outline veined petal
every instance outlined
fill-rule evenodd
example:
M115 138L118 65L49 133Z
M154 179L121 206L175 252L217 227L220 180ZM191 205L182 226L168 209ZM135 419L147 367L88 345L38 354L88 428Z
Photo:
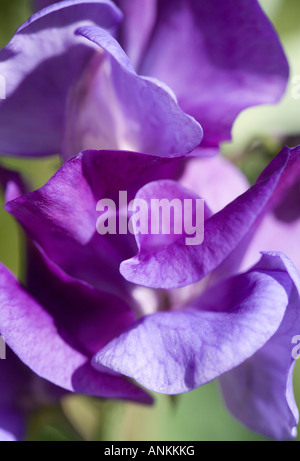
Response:
M144 317L125 332L115 339L96 354L94 361L134 379L139 383L151 390L162 393L175 394L189 391L214 379L242 363L260 349L274 334L280 326L290 299L293 283L288 273L273 267L271 271L254 268L246 273L224 281L211 288L195 300L182 311L158 313Z
M60 153L63 141L67 102L71 88L80 76L94 54L94 48L86 41L73 33L80 25L97 24L110 30L118 24L122 17L121 13L115 5L109 0L67 0L50 6L35 14L22 26L18 30L8 45L0 51L0 74L6 81L6 99L0 101L0 151L8 154L19 155L47 155Z
M95 57L70 96L68 112L69 120L66 133L64 151L67 156L73 155L85 149L117 149L142 152L160 156L172 157L181 156L190 152L199 145L202 139L202 128L192 117L184 113L175 100L173 94L163 83L136 74L128 58L116 40L105 30L95 26L79 27L76 33L86 38L87 43L97 45Z
M292 339L299 334L300 316L300 274L288 258L281 253L274 256L270 253L264 255L262 261L256 265L256 270L267 271L271 274L274 271L280 270L288 273L294 285L282 323L276 332L264 346L243 364L221 377L220 382L224 397L228 407L235 417L252 429L268 437L280 440L289 440L295 438L297 434L296 427L299 421L299 414L293 394L293 373L295 362L292 351L295 346Z
M134 237L130 234L124 235L98 235L96 227L99 214L96 210L97 202L101 199L111 199L118 203L119 199L119 191L127 191L128 201L133 199L138 189L147 182L159 177L176 178L181 170L181 160L171 160L139 153L118 151L85 151L64 164L48 182L41 188L7 204L4 208L14 215L32 240L40 246L48 257L71 276L83 280L100 289L114 292L118 290L124 294L127 284L119 272L119 264L123 260L135 254L136 248Z
M225 207L205 221L204 240L202 244L193 246L184 245L180 242L176 242L163 249L150 253L141 244L138 254L133 258L122 262L120 269L123 276L128 280L134 283L154 288L178 288L198 281L221 264L232 255L234 251L241 248L245 251L254 231L262 218L273 205L281 191L299 163L300 159L298 150L285 147L263 172L255 184ZM239 254L239 262L241 262L243 254Z
M288 64L277 35L257 1L245 0L238 3L234 0L227 1L219 0L153 0L153 5L157 5L156 20L140 65L138 69L139 74L153 76L163 81L171 87L184 111L195 117L202 125L204 132L202 147L217 145L220 141L229 140L233 123L239 113L248 107L259 104L274 104L284 95L288 80Z

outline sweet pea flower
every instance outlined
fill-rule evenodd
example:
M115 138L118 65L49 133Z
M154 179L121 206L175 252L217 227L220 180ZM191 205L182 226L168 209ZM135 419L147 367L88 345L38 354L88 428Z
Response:
M115 149L132 150L166 157L185 155L193 151L195 155L212 155L221 141L229 140L233 122L241 111L253 105L276 103L284 93L288 78L288 65L277 35L256 0L244 0L237 6L236 1L172 0L120 0L115 4L108 0L66 0L49 6L33 15L16 33L9 44L0 53L0 74L5 77L7 84L7 98L0 102L0 151L6 154L40 156L60 153L66 159L85 149ZM203 134L201 126L205 131L201 149L194 150L201 142ZM46 5L40 1L37 7Z
M256 1L245 0L236 8L236 1L152 1L120 0L114 4L108 0L68 0L58 2L37 13L18 30L7 47L0 51L0 74L6 78L7 98L0 102L0 150L6 154L39 156L60 153L66 162L42 189L26 194L8 180L6 209L16 217L28 236L27 278L24 287L4 266L0 265L0 330L14 354L37 375L64 390L109 398L119 398L150 404L153 398L140 387L170 395L187 392L219 377L225 401L230 411L245 424L266 436L278 439L295 438L298 414L292 391L292 374L295 361L291 354L291 338L298 333L300 276L290 260L281 252L264 253L260 261L245 272L237 272L255 230L285 191L294 167L299 165L299 149L284 149L262 174L254 186L249 187L241 176L232 180L230 190L224 193L224 182L233 178L232 167L226 161L216 160L193 160L186 164L181 158L186 155L201 156L216 152L220 142L229 139L232 125L240 112L251 105L276 103L285 91L288 75L288 65L276 34ZM102 198L116 200L120 190L126 190L129 198L143 199L147 204L152 198L205 199L205 238L202 245L185 246L185 235L100 235L96 232L97 202ZM209 174L219 175L219 182L208 182Z
M139 387L128 381L127 376L150 391L168 394L177 394L187 392L219 377L225 401L230 411L245 424L264 435L277 439L295 438L299 412L293 399L292 374L295 361L291 353L291 339L298 333L299 315L300 275L288 258L280 252L264 253L260 261L246 272L237 271L253 232L284 188L295 167L299 165L300 148L290 149L286 147L270 164L252 187L248 187L243 178L232 174L232 165L222 159L219 171L215 162L211 168L222 180L212 183L207 182L210 160L192 160L180 174L182 163L178 160L125 151L85 151L66 162L50 180L40 189L10 201L5 207L21 224L32 244L29 253L26 289L1 265L1 296L0 329L10 347L25 364L39 375L64 389L147 402L147 395ZM127 190L128 198L174 196L183 201L187 198L208 197L205 210L205 240L200 246L183 245L184 235L149 235L113 234L99 235L96 231L98 199L105 198L116 200L120 190ZM222 195L224 184L235 176L234 187Z

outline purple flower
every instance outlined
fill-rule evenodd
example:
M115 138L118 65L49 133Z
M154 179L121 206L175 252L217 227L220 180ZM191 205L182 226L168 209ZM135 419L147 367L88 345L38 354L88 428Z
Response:
M164 156L179 156L193 151L201 142L203 125L205 135L202 146L206 151L198 150L193 155L207 155L222 141L229 139L233 121L242 110L253 105L276 103L284 93L288 76L288 65L276 34L256 1L244 0L237 9L235 0L224 1L167 0L143 2L132 0L121 0L117 2L124 14L109 0L69 0L56 3L37 13L18 30L12 40L0 53L0 72L7 80L7 99L0 102L0 151L15 155L47 155L59 153L67 158L85 149L124 149Z
M236 9L236 1L156 0L147 2L120 0L114 4L108 0L68 0L58 2L37 13L18 30L7 47L0 51L0 72L6 79L7 99L0 101L0 151L14 155L42 155L61 154L66 162L41 189L25 194L18 176L13 177L1 168L0 179L6 188L6 209L20 222L28 237L26 280L24 286L0 264L0 330L14 354L37 375L64 390L109 398L119 398L150 404L153 398L139 386L151 391L172 394L187 392L219 377L225 401L230 411L245 424L264 435L278 439L294 439L298 420L291 379L295 361L291 353L291 340L298 332L299 317L300 275L291 262L282 252L267 252L246 272L239 271L255 232L269 213L280 208L280 200L287 192L299 162L300 149L284 148L251 188L222 158L186 160L187 155L206 156L216 153L220 142L229 139L232 126L238 114L251 105L276 103L284 93L288 76L288 65L276 34L256 1L244 0ZM186 234L132 234L99 235L96 230L98 200L105 198L116 201L121 190L126 191L129 200L141 199L148 205L152 199L175 198L182 204L204 198L205 239L201 245L186 245ZM224 181L232 186L224 194Z
M223 170L223 180L233 178L232 167L223 159L218 171L217 160L193 160L176 182L183 162L125 151L86 151L71 159L40 189L9 202L5 208L16 217L33 243L30 254L26 291L5 268L1 267L1 297L0 330L15 353L37 374L66 389L110 397L118 397L147 401L146 393L126 380L127 376L148 389L167 394L175 394L189 391L219 377L226 402L233 414L250 427L270 437L284 439L295 438L298 413L293 397L291 377L295 360L292 356L292 338L298 333L300 276L288 258L281 253L265 253L259 263L244 273L236 273L253 232L298 164L300 150L285 148L261 175L256 184L248 189L242 177L234 181L231 196L222 197L223 203L213 199L218 183L208 184L200 192L201 180L191 192L186 187L195 187L194 178ZM145 240L137 234L138 256L133 235L99 235L96 231L97 212L96 203L103 197L116 200L119 190L127 190L129 199L142 194L160 198L171 184L179 199L195 198L195 192L208 199L206 214L204 244L197 246L183 246L182 234L165 241L160 234ZM224 190L221 180L219 194Z

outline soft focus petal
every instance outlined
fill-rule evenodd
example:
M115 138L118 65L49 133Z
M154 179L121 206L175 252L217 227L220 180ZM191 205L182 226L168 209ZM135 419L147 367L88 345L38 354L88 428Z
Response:
M138 248L143 250L143 255L145 259L155 253L174 245L184 246L187 240L191 239L194 245L194 240L203 241L203 230L204 220L211 216L211 212L205 205L203 201L198 195L175 182L170 180L161 180L147 183L143 188L139 190L135 198L138 208L140 200L148 206L143 209L143 205L138 212L138 217L134 218L135 212L131 218L132 225ZM190 230L185 221L185 213L189 218L187 224L191 225ZM197 234L192 226L196 221ZM144 229L141 228L141 220L144 226ZM196 209L197 201L199 206ZM164 200L166 205L164 208Z
M180 184L196 193L200 196L204 198L206 203L211 210L215 213L219 211L240 195L247 191L250 185L248 180L238 167L221 155L215 155L214 157L203 159L191 159L186 165L186 167L180 179Z
M17 198L25 193L27 189L26 185L20 174L15 171L0 166L0 185L4 192L4 202L8 202Z
M70 96L68 111L69 120L66 133L64 149L65 155L76 154L85 149L121 149L149 153L153 155L168 156L181 156L193 150L202 141L202 130L199 124L191 117L182 111L168 88L159 82L138 76L118 42L104 29L90 26L78 28L77 33L87 38L86 43L97 45L97 52Z
M265 255L260 263L256 266L256 270L268 271L271 273L279 270L288 272L293 281L294 286L284 318L279 328L272 338L253 356L243 364L221 377L221 387L229 410L246 425L254 430L271 438L282 440L294 439L297 434L296 426L299 420L299 416L293 393L293 372L295 360L292 356L292 338L299 333L300 311L300 275L291 262L283 255L279 255L273 258L269 255Z
M236 0L158 0L157 5L157 17L144 58L138 70L140 74L153 76L168 84L175 93L183 110L196 118L203 125L204 133L203 146L216 146L220 141L229 140L233 121L242 110L253 105L276 103L284 93L288 79L288 64L276 33L256 0L243 0L237 4Z
M59 325L56 325L54 318L20 286L14 277L5 267L1 266L0 281L0 300L1 304L0 321L0 330L8 344L18 357L38 375L67 390L99 396L129 399L145 402L149 402L149 397L144 392L121 377L113 376L94 370L90 364L88 356L76 349L66 336L64 331L59 331Z
M25 432L25 410L21 406L21 402L22 394L29 396L29 384L30 372L17 358L7 346L6 349L6 358L0 361L0 441L21 440Z
M73 279L63 272L59 267L54 264L41 252L30 244L27 258L28 264L26 283L27 290L54 319L60 335L77 350L88 356L94 354L97 350L132 324L135 319L134 313L124 298L123 299L112 294L103 293L91 286Z
M123 276L130 281L142 285L155 288L176 288L190 284L200 280L207 274L216 268L234 253L234 251L241 248L245 251L247 244L260 220L271 206L271 202L276 199L300 159L299 152L295 149L285 147L265 170L254 185L220 211L205 221L204 242L200 245L191 246L176 242L159 251L150 254L146 247L140 246L137 256L122 263L120 269ZM239 251L239 258L241 263L242 255Z
M12 441L21 441L24 435L25 431L25 423L23 419L22 414L17 411L13 409L8 410L4 409L0 409L0 442L7 441L11 442Z
M81 25L91 24L95 23L109 29L115 26L121 19L121 13L113 3L108 0L68 0L63 2L59 2L35 14L22 26L18 30L8 45L0 51L0 74L6 79L6 99L0 102L0 152L17 155L46 155L60 153L62 146L67 103L70 89L79 77L94 53L94 49L80 37L74 34L75 30Z
M208 290L183 311L159 313L144 317L131 328L110 343L95 356L94 361L135 379L139 383L151 390L163 393L174 394L189 391L212 380L243 362L264 345L279 327L287 307L292 283L287 272L254 270L227 280Z
M156 0L116 0L115 2L124 14L124 18L119 28L118 39L124 49L129 57L135 69L137 69L142 58L156 20Z
M296 162L294 168L282 179L282 187L279 189L274 201L274 206L262 221L256 232L243 261L243 268L246 269L258 261L260 251L281 251L291 259L300 271L300 251L299 246L300 224L300 167ZM300 145L293 150L295 157L300 155Z

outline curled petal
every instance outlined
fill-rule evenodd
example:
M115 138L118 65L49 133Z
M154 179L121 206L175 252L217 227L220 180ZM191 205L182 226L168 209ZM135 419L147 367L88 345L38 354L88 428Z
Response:
M70 275L83 280L99 288L114 292L118 289L124 293L126 283L119 272L119 265L123 259L130 257L137 250L133 235L113 235L104 236L97 234L96 225L99 214L96 210L97 201L104 198L119 200L119 191L127 191L129 200L133 199L138 189L146 182L158 177L177 177L182 168L180 159L169 160L149 155L122 151L85 151L64 164L48 182L41 188L7 204L5 208L16 217L31 239L38 244L49 258Z
M66 107L70 90L94 54L94 50L86 40L84 44L82 39L74 34L75 30L81 25L91 24L95 23L105 28L112 29L119 23L122 17L121 13L115 5L108 0L68 0L63 2L59 2L35 14L24 24L18 30L8 45L0 51L0 73L6 80L6 99L0 101L0 150L5 153L16 155L48 155L60 153L64 134Z
M173 94L164 84L156 80L137 75L128 58L116 40L105 30L95 26L79 27L76 33L86 38L86 42L95 46L97 51L95 58L70 96L69 107L70 120L67 128L64 151L68 154L77 153L86 148L99 149L119 149L142 152L166 157L181 156L188 153L201 143L202 137L202 128L193 118L183 112L177 103Z
M274 334L280 326L290 299L293 283L287 271L283 271L274 264L272 270L253 269L246 273L224 281L213 287L196 299L182 311L164 312L146 316L140 320L128 330L112 341L95 355L94 361L134 379L139 383L151 390L162 393L175 394L189 391L214 379L242 363L260 349Z
M205 221L204 240L202 244L193 246L184 245L179 241L174 243L163 249L149 253L146 248L141 245L138 253L135 257L122 262L120 269L123 276L131 282L154 288L178 288L198 281L222 264L225 260L233 255L235 251L243 250L239 256L240 262L250 240L260 221L273 205L281 191L299 163L300 159L299 150L285 147L265 170L253 186L222 209ZM163 197L164 192L162 188L159 195Z

